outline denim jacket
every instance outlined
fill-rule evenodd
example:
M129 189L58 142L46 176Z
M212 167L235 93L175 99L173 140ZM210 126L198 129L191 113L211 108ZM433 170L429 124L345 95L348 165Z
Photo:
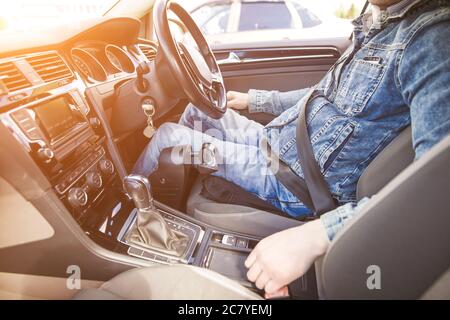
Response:
M307 119L308 129L315 157L334 197L342 204L356 201L356 185L362 172L385 146L410 124L412 125L413 145L417 158L450 133L450 1L441 0L409 1L398 10L382 12L369 28L365 28L368 15L362 15L354 20L353 43L319 83L308 105ZM287 92L249 90L249 112L264 112L280 115L265 127L264 133L272 149L299 176L303 176L296 149L295 132L300 102L309 89ZM333 238L346 216L342 208L323 217L329 237Z

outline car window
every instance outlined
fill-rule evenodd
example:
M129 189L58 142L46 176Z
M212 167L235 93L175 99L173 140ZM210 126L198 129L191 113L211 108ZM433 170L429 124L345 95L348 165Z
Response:
M193 18L204 34L211 35L223 33L227 32L227 28L230 16L230 12L231 4L222 4L220 5L206 5L201 7L196 10L191 14Z
M241 8L238 31L246 31L268 29L289 29L293 27L293 19L285 3L283 2L266 2L262 1L260 2L245 2L241 3Z
M303 28L309 28L314 27L322 23L320 19L313 13L309 10L298 3L293 2L293 5L299 16L302 22Z
M339 37L349 37L354 29L351 21L358 15L367 0L184 0L179 2L192 14L195 21L205 35L210 44L250 44L256 42L264 42L306 39L325 39Z

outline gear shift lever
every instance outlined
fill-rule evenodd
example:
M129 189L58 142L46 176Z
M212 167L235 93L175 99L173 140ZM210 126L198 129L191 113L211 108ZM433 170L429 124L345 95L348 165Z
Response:
M142 176L138 175L132 175L134 174L124 177L123 185L125 192L131 197L134 202L137 209L142 210L148 210L154 208L153 199L151 192L151 187L148 179Z
M151 191L151 187L148 179L142 176L132 174L124 178L123 185L126 192L132 199L135 205L138 210L136 223L129 234L127 241L154 250L170 255L181 256L185 251L187 246L188 240L187 236L181 232L170 229L166 222L154 205Z

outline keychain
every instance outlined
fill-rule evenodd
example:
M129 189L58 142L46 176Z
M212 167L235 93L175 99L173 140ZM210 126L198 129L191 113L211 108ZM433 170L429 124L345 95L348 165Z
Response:
M144 130L143 133L146 137L150 139L154 134L156 131L156 129L154 127L152 118L155 112L155 109L153 104L149 103L144 103L142 106L143 110L147 117L147 126Z

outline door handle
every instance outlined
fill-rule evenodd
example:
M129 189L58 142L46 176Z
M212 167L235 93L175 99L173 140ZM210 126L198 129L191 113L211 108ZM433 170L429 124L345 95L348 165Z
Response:
M218 65L233 64L237 63L241 63L242 61L237 54L231 51L226 59L217 60Z

